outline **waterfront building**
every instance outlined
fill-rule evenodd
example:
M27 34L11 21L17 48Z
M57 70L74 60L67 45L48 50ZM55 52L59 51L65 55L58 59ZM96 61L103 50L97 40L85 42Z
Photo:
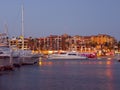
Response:
M96 48L98 52L101 52L100 55L105 55L107 53L112 52L110 53L114 54L114 48L117 42L117 40L113 37L109 35L103 34L99 34L97 35L93 35L91 38L91 42L97 43L96 44Z
M103 44L107 43L114 44L116 41L117 40L113 37L109 35L103 34L97 34L99 35L95 35L91 36L91 40L92 42L96 42L98 44Z
M22 39L21 38L17 38L13 37L14 38L10 39L10 44L11 46L15 46L19 49L22 49ZM24 40L24 49L28 49L29 48L28 45L29 47L28 43L28 39L26 37Z
M109 35L103 34L94 35L88 36L80 36L78 35L72 36L65 34L59 36L57 35L51 35L46 37L34 38L25 38L24 41L24 48L26 49L30 48L29 49L36 51L53 51L66 50L66 51L70 50L74 50L82 52L95 52L99 51L104 52L102 51L106 52L109 52L114 49L115 43L117 42L115 38ZM21 38L17 38L15 39L11 39L10 43L11 45L15 45L20 49L22 49L22 42Z

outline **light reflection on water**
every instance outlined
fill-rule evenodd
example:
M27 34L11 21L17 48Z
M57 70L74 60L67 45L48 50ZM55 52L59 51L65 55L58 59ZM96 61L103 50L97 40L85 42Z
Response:
M119 75L120 77L120 63L116 61L112 60L42 60L41 58L38 65L30 66L24 66L18 69L17 69L13 72L9 72L8 74L2 75L0 77L0 90L89 90L87 89L92 90L119 90L120 86L119 87L120 80Z
M98 64L98 65L107 65L108 66L112 65L113 63L116 63L112 61L109 60L103 61L103 60L83 60L83 61L78 61L78 60L71 61L71 60L68 61L68 60L65 60L64 62L61 62L61 61L63 61L63 60L50 60L50 61L48 61L46 60L46 62L42 60L39 61L39 64L40 66L45 66L46 64L47 66L52 66L55 63L55 64L60 64L61 65L61 64L65 64L65 65L74 65L77 64L78 65L78 64L83 64L83 65L86 64L86 65L90 65L91 64L91 65L94 65L95 64L95 65ZM60 61L60 62L59 62Z

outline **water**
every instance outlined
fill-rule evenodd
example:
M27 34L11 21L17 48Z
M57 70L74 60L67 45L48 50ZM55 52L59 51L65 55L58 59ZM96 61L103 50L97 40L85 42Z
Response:
M104 60L100 59L102 60L41 60L38 65L23 66L19 68L16 68L15 71L5 72L1 74L0 75L0 90L120 90L120 62L119 62L112 60Z

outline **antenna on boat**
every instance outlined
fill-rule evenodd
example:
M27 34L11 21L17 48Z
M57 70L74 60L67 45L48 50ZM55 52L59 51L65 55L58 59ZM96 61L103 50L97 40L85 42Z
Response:
M5 35L6 34L7 37L8 35L8 26L5 22L4 31Z
M24 9L23 5L21 6L22 12L22 50L24 50Z

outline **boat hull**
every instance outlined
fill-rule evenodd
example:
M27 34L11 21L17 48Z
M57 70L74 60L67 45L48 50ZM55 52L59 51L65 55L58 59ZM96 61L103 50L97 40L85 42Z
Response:
M52 59L56 60L58 59L67 60L71 60L69 59L74 60L83 60L87 59L87 57L77 56L52 56L48 57L48 59Z

